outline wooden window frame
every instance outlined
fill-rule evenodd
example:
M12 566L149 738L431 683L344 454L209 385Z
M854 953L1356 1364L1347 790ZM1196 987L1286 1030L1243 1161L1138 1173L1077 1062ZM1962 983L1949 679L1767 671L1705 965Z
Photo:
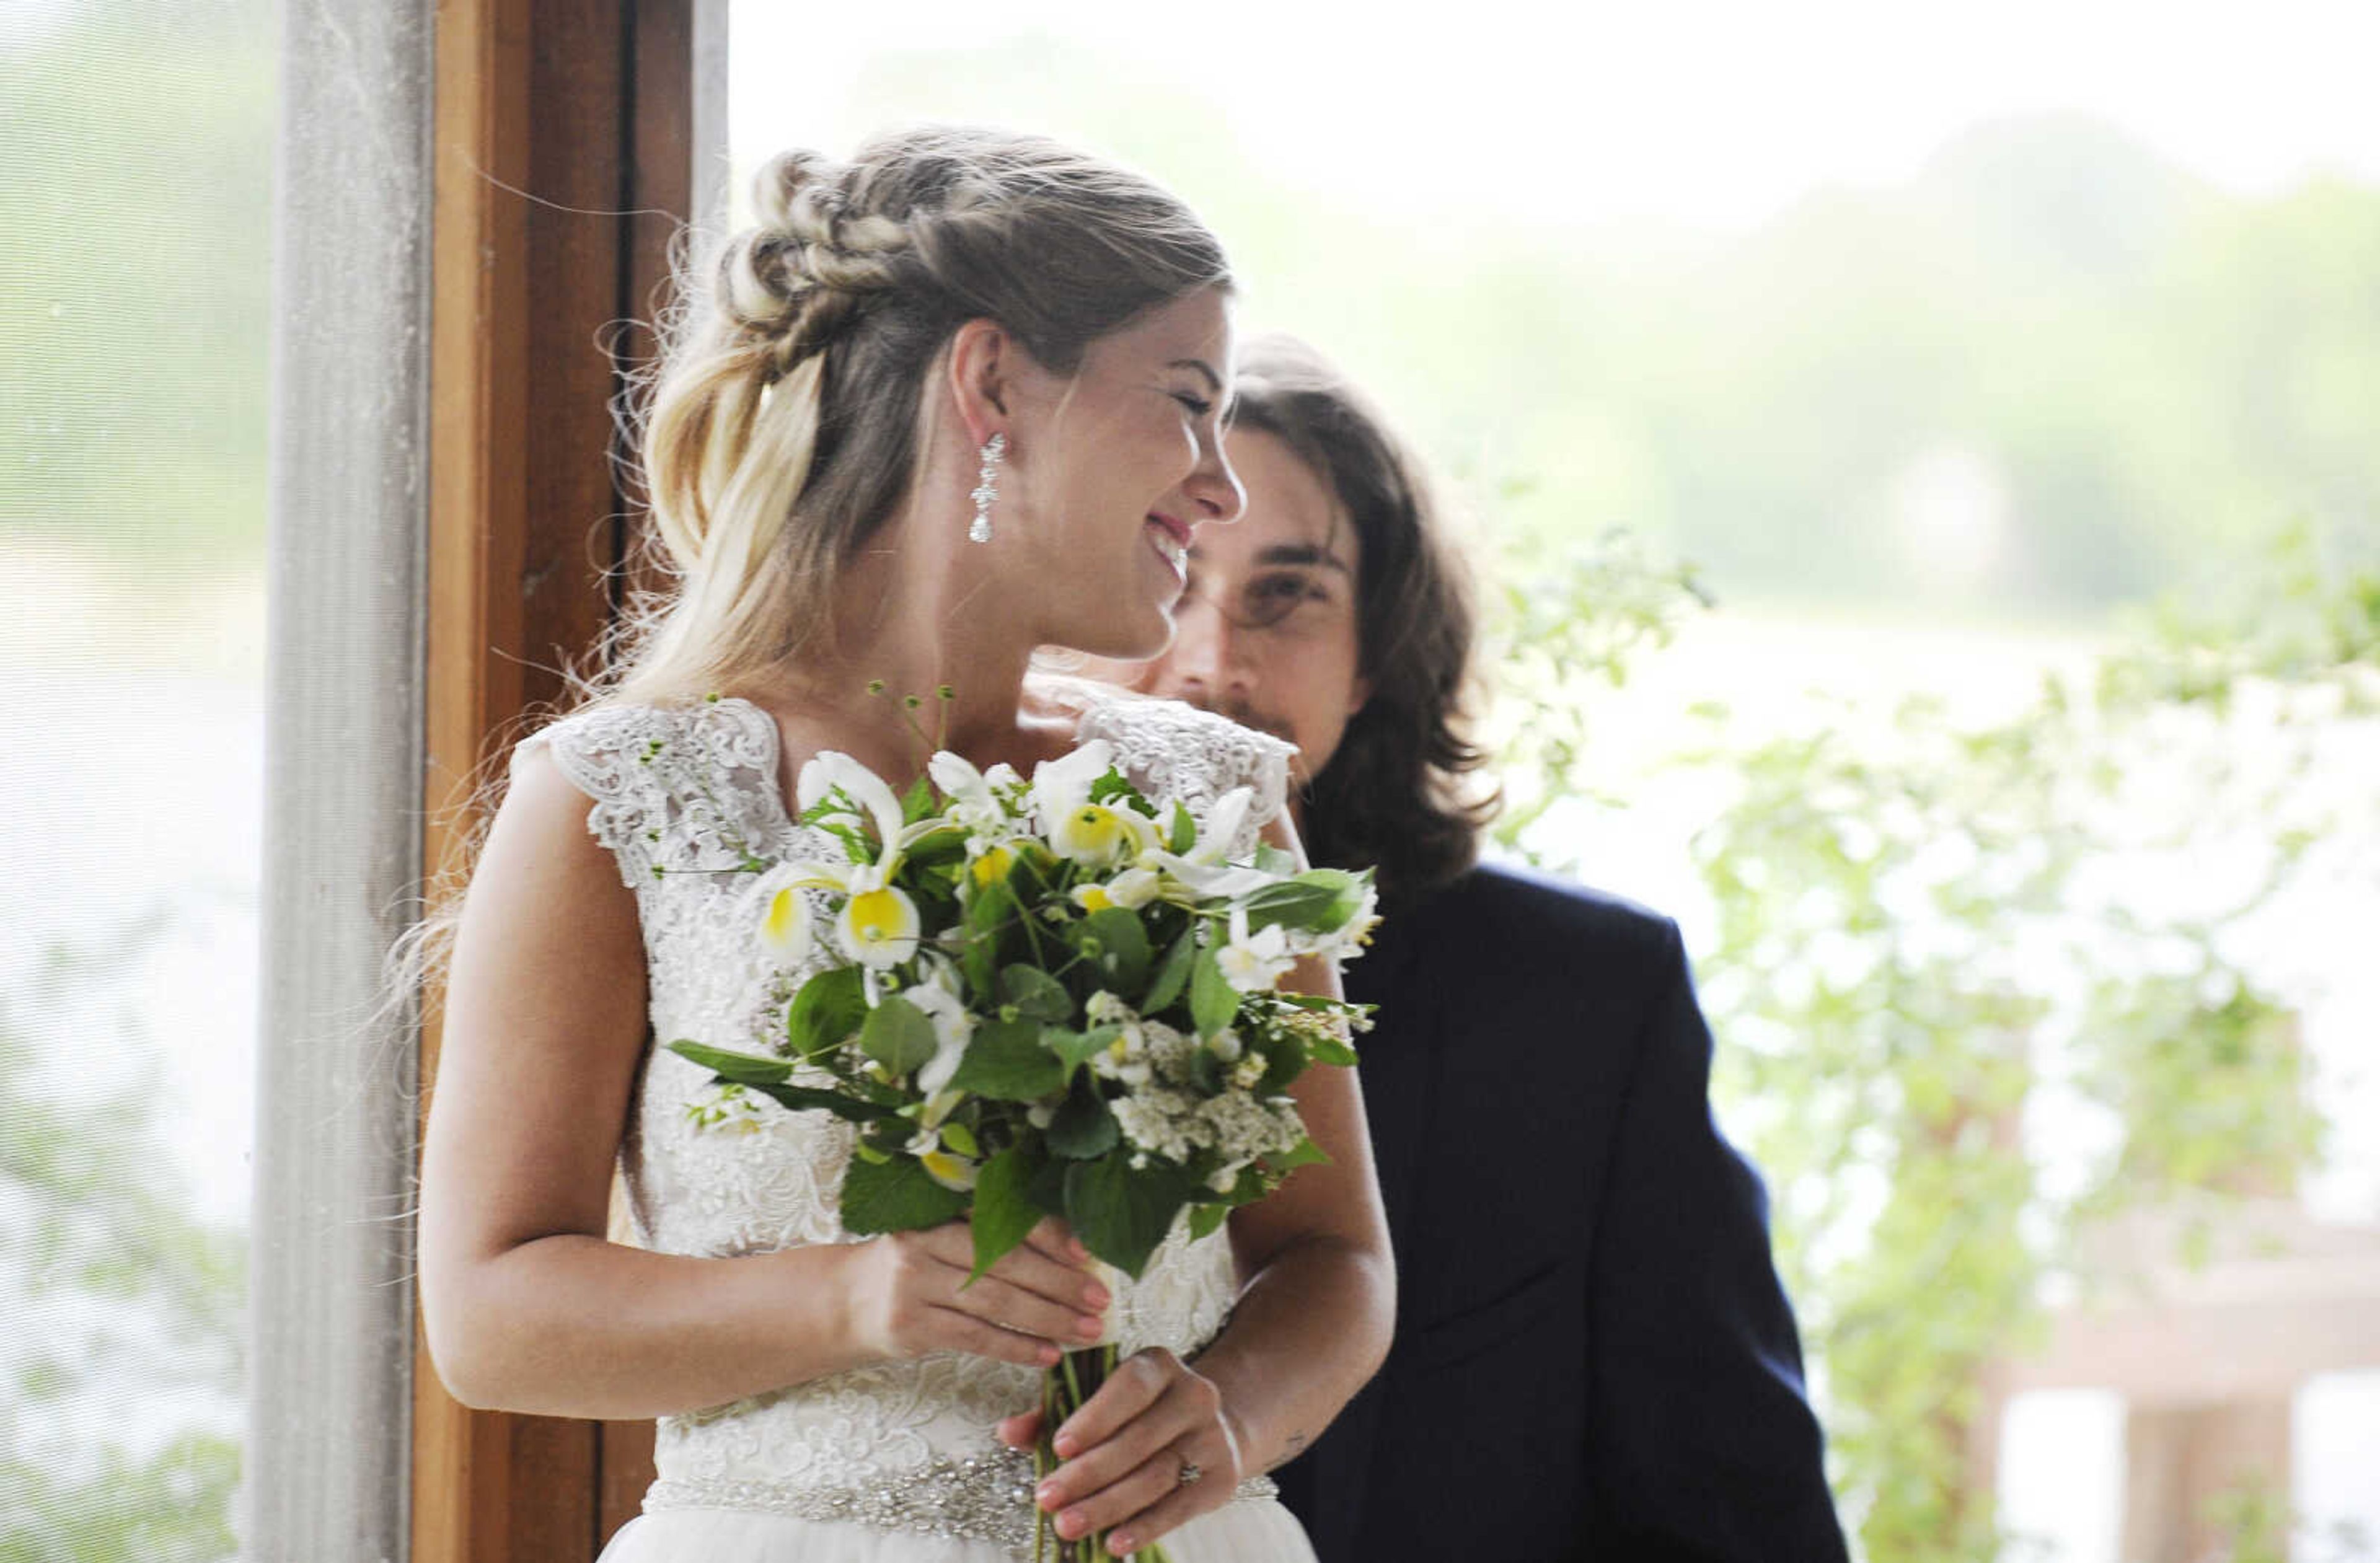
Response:
M724 161L724 0L447 0L437 7L434 64L424 786L426 874L452 860L474 788L529 718L565 700L564 667L581 664L614 613L636 518L617 477L613 415L624 364L649 357L674 239L690 213L717 211ZM651 1470L651 1424L588 1422L469 1411L445 1394L416 1331L412 1403L411 1563L585 1563L636 1510ZM419 1075L425 1106L435 1076L440 1013L431 994L420 1030Z

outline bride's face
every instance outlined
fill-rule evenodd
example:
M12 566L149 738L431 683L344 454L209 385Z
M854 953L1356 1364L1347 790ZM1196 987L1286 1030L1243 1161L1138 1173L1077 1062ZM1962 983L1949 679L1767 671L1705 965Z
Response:
M1173 609L1184 589L1186 556L1199 527L1236 519L1244 494L1223 452L1220 426L1232 369L1232 330L1226 299L1215 290L1203 290L1160 308L1090 345L1074 376L1028 376L1014 408L1013 479L1019 503L1004 520L995 509L994 528L1014 525L1021 532L1018 579L1039 599L1043 642L1116 658L1145 658L1160 652L1172 638Z

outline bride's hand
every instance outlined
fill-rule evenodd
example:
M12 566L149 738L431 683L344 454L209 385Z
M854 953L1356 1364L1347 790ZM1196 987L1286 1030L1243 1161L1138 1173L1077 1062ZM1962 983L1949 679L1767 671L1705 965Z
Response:
M1059 1534L1072 1541L1098 1530L1109 1532L1109 1550L1120 1556L1151 1545L1189 1520L1228 1503L1244 1476L1242 1443L1216 1385L1163 1348L1152 1348L1127 1359L1092 1399L1059 1427L1053 1444L1063 1464L1035 1491L1039 1507L1055 1514ZM1002 1439L1029 1446L1038 1434L1038 1413L1027 1413L1001 1424Z
M965 1284L973 1266L973 1236L965 1221L878 1237L862 1245L857 1278L851 1300L853 1337L869 1356L901 1359L955 1350L1037 1368L1055 1365L1062 1349L1077 1349L1098 1339L1110 1294L1087 1270L1090 1256L1062 1222L1050 1218L970 1286Z

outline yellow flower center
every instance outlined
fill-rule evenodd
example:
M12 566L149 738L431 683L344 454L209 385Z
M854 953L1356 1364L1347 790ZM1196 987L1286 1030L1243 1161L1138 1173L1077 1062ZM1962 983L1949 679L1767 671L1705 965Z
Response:
M851 925L856 935L863 943L877 944L890 942L905 936L904 905L896 891L887 889L863 893L853 898L850 910Z
M765 934L773 941L783 944L795 938L800 927L805 909L801 891L788 888L780 891L772 897L764 922Z
M1087 911L1095 913L1108 909L1114 903L1105 889L1099 886L1087 886L1080 891L1078 899Z
M1007 847L993 847L978 857L972 865L971 872L978 886L987 887L1006 878L1014 865L1014 855Z

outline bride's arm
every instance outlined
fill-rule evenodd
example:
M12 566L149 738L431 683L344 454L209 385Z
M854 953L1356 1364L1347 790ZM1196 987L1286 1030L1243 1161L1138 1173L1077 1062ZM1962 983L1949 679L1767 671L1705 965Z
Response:
M955 1348L1038 1366L1056 1358L1052 1338L1072 1333L1089 1284L1051 1227L972 1290L957 1291L973 1254L964 1227L722 1260L654 1254L606 1241L610 1183L646 1030L645 957L634 897L586 825L589 804L544 754L526 757L492 827L465 904L446 1000L443 1036L423 1153L419 1247L424 1329L442 1380L470 1406L593 1418L642 1418L712 1405L883 1358Z
M1291 1088L1310 1135L1331 1160L1297 1169L1269 1197L1232 1212L1228 1228L1243 1285L1228 1327L1190 1367L1161 1351L1142 1352L1057 1433L1056 1447L1065 1463L1040 1489L1042 1506L1061 1514L1062 1534L1123 1526L1111 1541L1121 1550L1148 1545L1188 1519L1228 1501L1234 1480L1270 1470L1297 1455L1327 1426L1386 1359L1394 1320L1395 1276L1357 1077L1353 1068L1314 1067ZM1303 960L1281 986L1298 991L1340 995L1337 973L1325 963ZM1295 836L1284 818L1267 833L1276 844L1296 851ZM1032 1417L1004 1426L1013 1442L1031 1437ZM1197 1484L1179 1484L1184 1460L1201 1466Z

